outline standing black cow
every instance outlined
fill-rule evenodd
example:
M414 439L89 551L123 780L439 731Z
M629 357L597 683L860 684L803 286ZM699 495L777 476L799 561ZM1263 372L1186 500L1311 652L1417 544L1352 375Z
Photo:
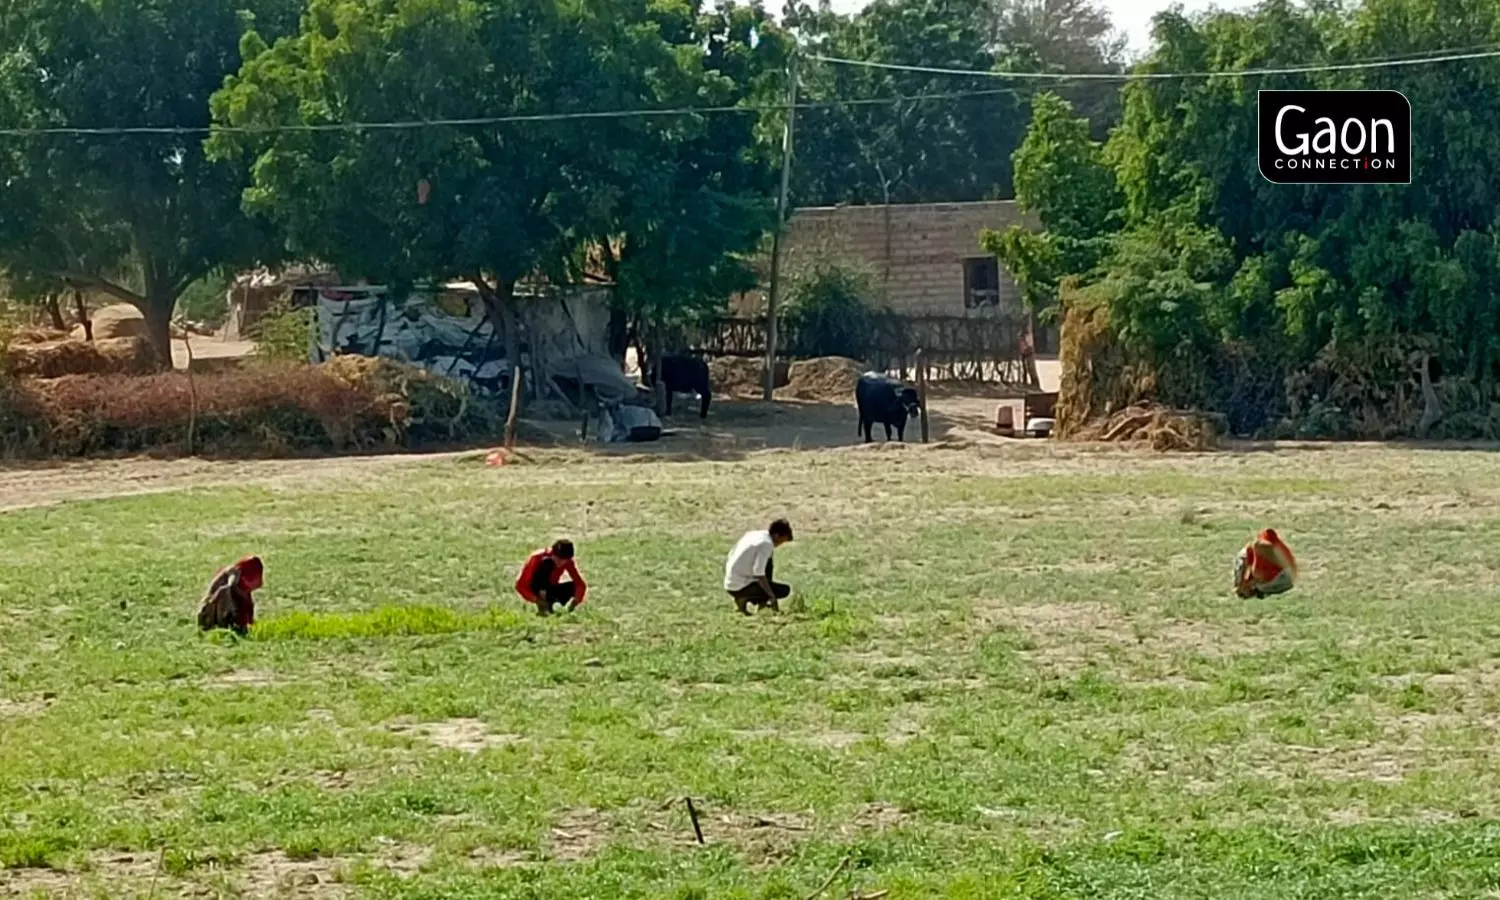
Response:
M898 380L875 372L867 372L860 377L856 387L856 401L859 413L859 427L866 443L872 441L872 429L875 424L885 425L886 440L890 440L892 427L896 429L898 438L904 442L904 431L908 420L920 415L920 403L917 391Z
M674 393L696 393L700 399L700 419L706 419L712 398L709 370L705 361L692 356L665 356L659 362L657 379L664 383L666 392L666 414L671 416Z

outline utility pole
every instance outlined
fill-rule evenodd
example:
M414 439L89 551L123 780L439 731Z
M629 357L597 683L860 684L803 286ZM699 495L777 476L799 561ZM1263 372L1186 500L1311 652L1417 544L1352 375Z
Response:
M778 323L780 294L780 263L782 238L788 214L789 181L794 147L796 108L798 91L797 68L797 52L794 46L788 61L789 101L784 137L781 179L777 205L777 224L774 232L766 328L767 353L763 400L770 403L774 398L776 361L778 346Z

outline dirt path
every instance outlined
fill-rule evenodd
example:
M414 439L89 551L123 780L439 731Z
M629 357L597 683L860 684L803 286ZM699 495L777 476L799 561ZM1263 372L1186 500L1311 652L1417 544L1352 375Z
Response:
M0 512L64 503L228 485L246 485L279 487L356 483L395 469L483 452L469 451L460 453L414 454L316 459L231 461L135 459L41 463L0 463ZM666 423L672 434L658 443L604 447L591 442L580 447L576 422L528 423L536 430L551 435L557 445L547 452L594 454L604 459L646 455L674 458L736 459L765 450L811 450L850 446L860 442L853 404L782 402L772 405L746 401L716 402L706 423L683 410ZM1020 444L997 436L990 431L1000 399L935 392L929 404L932 442L971 445ZM907 429L907 441L920 442L920 427L914 421ZM1046 446L1035 439L1024 444Z
M325 459L234 461L132 459L29 464L0 463L0 512L63 503L227 485L261 485L282 486L359 481L400 467L464 455L449 453L443 454L329 458Z

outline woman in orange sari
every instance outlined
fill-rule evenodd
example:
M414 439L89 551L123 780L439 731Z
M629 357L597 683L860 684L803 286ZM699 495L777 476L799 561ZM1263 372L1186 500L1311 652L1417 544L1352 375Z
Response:
M1261 597L1286 592L1292 588L1298 575L1298 566L1294 555L1273 528L1262 531L1242 549L1237 559L1235 571L1235 591L1240 598Z

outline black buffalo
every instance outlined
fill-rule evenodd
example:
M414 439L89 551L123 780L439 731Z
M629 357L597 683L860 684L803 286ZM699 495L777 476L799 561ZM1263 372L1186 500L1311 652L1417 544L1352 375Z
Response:
M885 425L886 440L891 440L891 429L895 427L898 438L903 441L907 421L918 416L920 412L920 403L917 391L898 380L875 372L868 372L860 377L856 387L856 401L859 413L859 427L866 443L872 441L872 429L875 424Z
M657 380L664 382L666 393L666 414L671 416L674 393L698 394L700 400L700 419L706 419L712 398L709 370L705 361L692 356L665 356L659 362Z

